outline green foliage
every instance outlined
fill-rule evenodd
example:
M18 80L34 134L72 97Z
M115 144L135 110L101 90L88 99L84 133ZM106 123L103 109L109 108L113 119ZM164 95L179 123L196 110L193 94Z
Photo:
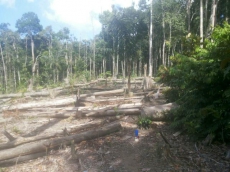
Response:
M206 40L206 45L204 49L199 48L198 42L193 45L190 49L188 48L181 54L177 54L171 58L173 64L170 68L160 67L159 74L161 81L166 83L172 88L166 91L166 97L171 101L176 101L180 106L178 109L173 111L173 121L172 126L176 128L183 128L187 129L188 133L197 138L203 138L210 134L214 135L216 140L225 142L229 142L230 126L230 75L229 71L230 67L229 59L230 46L230 26L225 23L223 27L216 27L212 36L212 40Z
M31 35L29 36L37 34L38 32L42 30L42 26L40 24L40 20L38 18L37 14L36 14L33 12L27 12L29 13L24 13L21 18L22 19L18 19L16 24L16 28L18 28L18 32L21 33Z
M152 122L151 118L149 117L139 117L137 122L138 128L142 129L146 129L150 128L150 126Z

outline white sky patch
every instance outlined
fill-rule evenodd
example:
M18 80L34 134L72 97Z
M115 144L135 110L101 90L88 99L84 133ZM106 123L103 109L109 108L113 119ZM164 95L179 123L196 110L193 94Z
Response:
M34 2L34 0L26 0L29 2Z
M111 8L112 4L118 4L123 7L128 7L132 5L133 0L51 0L47 0L48 10L43 14L50 20L52 20L57 22L61 22L71 27L79 32L86 33L88 32L92 34L92 33L94 29L94 34L98 34L99 33L101 29L101 25L98 18L99 14L106 10L110 10L111 12ZM135 0L137 5L139 0ZM80 34L82 33L78 33L78 35Z
M0 5L6 5L8 7L13 7L15 3L15 0L0 0Z

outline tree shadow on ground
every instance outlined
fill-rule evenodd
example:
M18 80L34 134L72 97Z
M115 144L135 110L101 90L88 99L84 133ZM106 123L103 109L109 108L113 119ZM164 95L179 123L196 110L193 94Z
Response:
M44 125L38 127L34 130L22 136L23 137L32 137L37 135L41 133L47 129L53 126L62 120L63 119L52 119L54 120L50 120L47 124L46 122Z

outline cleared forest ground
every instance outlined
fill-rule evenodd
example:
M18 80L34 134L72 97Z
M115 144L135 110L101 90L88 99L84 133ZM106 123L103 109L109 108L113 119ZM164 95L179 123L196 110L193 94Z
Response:
M225 158L225 153L228 148L224 145L212 145L205 147L197 143L192 142L185 133L176 134L162 118L158 113L173 107L172 105L167 103L162 94L157 97L151 97L150 101L143 101L144 97L151 91L154 95L157 91L157 87L144 92L141 88L141 82L133 82L132 87L133 93L131 97L124 94L123 85L119 83L110 83L105 87L104 82L99 83L95 83L88 87L75 87L67 94L63 94L59 96L32 96L12 98L6 97L2 98L0 120L0 128L1 132L0 139L0 171L8 172L45 171L64 171L111 172L126 172L194 171L230 171L229 160ZM139 115L152 115L156 120L152 123L151 128L144 130L139 130L139 140L135 142L134 131L137 127L136 123ZM171 146L167 145L160 133L162 133Z

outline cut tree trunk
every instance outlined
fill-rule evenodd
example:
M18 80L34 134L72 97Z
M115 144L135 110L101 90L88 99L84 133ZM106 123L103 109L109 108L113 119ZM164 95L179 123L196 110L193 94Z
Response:
M118 121L109 125L105 126L101 128L88 131L64 137L51 139L47 140L42 140L42 141L24 144L17 147L5 150L0 151L0 161L8 160L21 156L39 153L48 151L51 149L56 148L62 145L66 145L70 144L70 143L73 139L75 143L78 143L85 140L89 140L104 136L112 133L117 131L121 129L121 125Z
M151 107L145 107L142 109L142 113L141 115L145 116L149 116L153 118L153 120L163 120L165 119L165 115L162 112L168 111L174 109L178 107L179 106L174 103L167 103L169 104L158 105Z
M33 117L58 118L66 118L73 117L77 118L88 117L97 117L108 116L125 115L140 115L140 110L137 108L124 109L120 109L113 107L109 107L109 110L108 108L104 109L95 110L91 110L77 111L75 109L75 112L63 112L54 114L53 112L47 113L39 113L36 115L30 115L24 114L21 116L28 117ZM110 109L113 108L115 109Z
M76 99L76 98L72 96L65 99L58 99L54 101L49 101L51 100L40 102L35 102L25 103L21 104L4 106L0 111L3 110L17 110L15 109L21 110L25 109L34 108L43 107L43 108L47 107L58 106L62 106L69 105L75 103ZM97 92L90 94L84 94L80 95L80 99L84 97L95 96L105 96L121 94L124 92L124 89L119 89L117 90L107 91Z
M65 132L64 128L63 130L58 131L54 133L48 133L44 135L42 135L31 137L20 137L13 140L9 142L0 144L0 150L5 149L7 149L15 147L26 143L33 142L37 141L42 140L53 138L59 136L63 136L65 135L64 130ZM103 120L99 120L97 121L90 122L84 125L78 126L80 125L76 126L66 128L66 129L68 133L72 133L83 130L94 127L98 127L100 125L105 123L105 121Z
M143 107L143 104L139 103L137 104L126 104L114 106L109 106L103 109L92 110L88 110L76 111L76 108L67 111L71 111L69 112L63 112L54 114L53 112L47 113L38 113L37 115L31 115L34 117L38 117L57 118L64 118L73 117L77 118L86 117L96 117L109 116L128 115L143 115L152 116L154 120L163 120L164 118L162 112L170 110L175 108L178 106L174 103L171 103L149 107ZM32 116L30 115L24 114L23 115L23 116L28 117Z
M37 153L29 155L21 156L17 156L19 157L13 158L8 160L0 161L0 167L6 167L12 165L17 165L15 164L31 160L36 159L43 156L47 155L47 153L45 152L40 152L42 153Z

